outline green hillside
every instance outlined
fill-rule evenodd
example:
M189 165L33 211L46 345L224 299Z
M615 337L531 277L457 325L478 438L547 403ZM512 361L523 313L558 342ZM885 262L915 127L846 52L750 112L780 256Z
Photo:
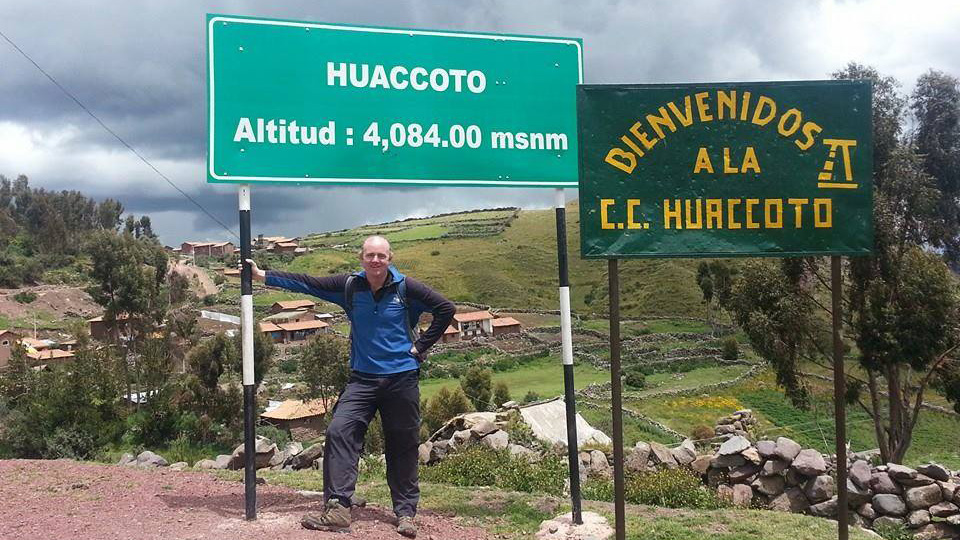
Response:
M523 211L508 209L464 213L361 227L343 231L312 234L303 243L315 250L289 263L287 269L321 275L355 267L355 252L364 237L371 234L383 234L393 243L397 268L428 283L453 300L475 302L501 307L558 309L555 219L553 210ZM629 261L621 263L621 307L624 318L645 315L704 316L699 289L695 284L696 260L660 260ZM607 262L587 261L579 257L579 219L576 200L567 205L569 262L573 310L605 314L607 301Z

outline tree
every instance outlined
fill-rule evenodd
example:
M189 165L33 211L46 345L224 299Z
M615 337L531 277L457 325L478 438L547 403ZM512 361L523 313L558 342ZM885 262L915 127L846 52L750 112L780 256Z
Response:
M349 349L347 341L335 335L321 333L312 337L300 351L299 368L300 379L307 385L303 397L309 399L319 398L328 410L346 386L350 374L349 361Z
M719 313L729 301L737 269L723 261L711 261L709 262L702 262L698 265L697 278L697 284L701 290L703 299L707 306L708 317L715 329L719 317Z
M208 389L217 389L219 379L227 367L236 363L236 348L233 343L224 333L220 333L212 338L201 342L188 353L187 360L188 370L197 377L202 385Z
M489 409L491 400L492 386L492 373L489 369L478 366L471 366L460 379L460 386L467 397L477 411L485 411Z
M275 348L272 339L261 332L253 332L253 345L254 379L255 385L259 385L272 365ZM234 343L235 353L229 366L233 372L242 375L242 333L238 332L234 338L233 345ZM254 328L258 326L258 322L254 322Z
M440 390L433 398L428 401L423 414L423 422L430 434L441 428L448 421L457 415L472 411L473 407L461 388L457 386L452 392L448 387L444 386Z
M498 408L502 407L504 403L511 401L511 397L508 386L503 381L494 384L493 395L493 403L497 409Z

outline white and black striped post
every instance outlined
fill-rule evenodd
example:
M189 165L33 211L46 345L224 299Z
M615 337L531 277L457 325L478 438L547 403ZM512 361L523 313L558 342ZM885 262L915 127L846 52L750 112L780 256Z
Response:
M245 497L245 516L247 520L256 520L255 423L254 415L255 409L255 390L253 344L253 319L252 274L251 267L246 261L252 257L250 219L251 199L249 185L244 184L239 187L239 209L241 261L243 261L241 275L241 321L242 343L242 365L244 428L244 450L245 464L244 475Z
M555 204L557 235L562 351L562 360L564 372L564 397L566 409L566 416L571 499L572 503L572 516L574 524L582 524L578 440L576 425L576 407L575 402L571 318L565 211L565 196L562 187L555 190Z

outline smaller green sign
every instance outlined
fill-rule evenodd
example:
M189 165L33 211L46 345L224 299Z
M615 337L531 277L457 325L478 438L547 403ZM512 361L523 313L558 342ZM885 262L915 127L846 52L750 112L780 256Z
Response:
M582 85L578 87L580 182L581 254L586 258L847 255L869 254L872 249L872 168L871 89L869 81L807 81L803 82L658 85Z

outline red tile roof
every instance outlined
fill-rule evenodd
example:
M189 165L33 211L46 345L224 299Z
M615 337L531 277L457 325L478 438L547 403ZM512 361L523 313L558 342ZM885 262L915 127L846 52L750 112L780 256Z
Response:
M488 311L476 311L474 312L462 313L458 313L454 315L455 320L462 322L468 322L473 321L493 319L495 317Z

